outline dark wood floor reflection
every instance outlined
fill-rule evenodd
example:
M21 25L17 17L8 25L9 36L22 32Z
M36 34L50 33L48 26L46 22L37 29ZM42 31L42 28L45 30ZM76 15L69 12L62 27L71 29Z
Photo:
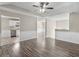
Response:
M74 57L79 56L79 45L77 44L70 43L62 41L56 40L56 41L53 39L47 39L40 42L36 39L30 39L32 40L23 41L18 43L10 44L3 46L0 47L0 56L3 57L72 57L70 56Z

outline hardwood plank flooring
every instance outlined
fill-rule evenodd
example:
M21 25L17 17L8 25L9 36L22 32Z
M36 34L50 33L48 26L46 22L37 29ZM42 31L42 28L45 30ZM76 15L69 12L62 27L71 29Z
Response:
M38 39L34 39L23 41L17 43L9 44L2 46L0 46L0 57L79 57L79 45L77 44L75 44L71 43L58 40L55 40L53 39L48 38L44 40L40 42L39 43Z

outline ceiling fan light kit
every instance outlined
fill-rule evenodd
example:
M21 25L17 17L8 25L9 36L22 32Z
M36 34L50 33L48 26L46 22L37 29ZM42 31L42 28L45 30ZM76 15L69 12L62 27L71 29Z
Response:
M39 8L39 9L41 13L45 13L46 9L50 9L50 10L54 8L52 7L47 7L49 4L49 2L39 2L39 5L34 4L33 6Z

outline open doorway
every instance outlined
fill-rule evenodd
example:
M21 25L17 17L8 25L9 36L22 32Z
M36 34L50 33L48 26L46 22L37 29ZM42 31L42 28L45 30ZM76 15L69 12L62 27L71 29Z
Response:
M42 48L43 46L44 48L45 44L46 32L46 19L40 18L42 19L37 19L37 45L40 46L40 44Z
M20 35L20 23L19 19L10 19L9 22L10 30L10 34L11 38L15 37L19 37Z
M16 17L7 16L1 15L1 47L2 45L11 44L17 42L21 41L20 40L20 18Z

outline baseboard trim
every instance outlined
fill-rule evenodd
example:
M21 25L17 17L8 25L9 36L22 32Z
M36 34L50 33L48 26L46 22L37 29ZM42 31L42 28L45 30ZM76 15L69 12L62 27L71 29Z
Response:
M20 41L26 41L26 40L37 39L35 38L31 38L29 39L25 39L21 40L20 38Z

